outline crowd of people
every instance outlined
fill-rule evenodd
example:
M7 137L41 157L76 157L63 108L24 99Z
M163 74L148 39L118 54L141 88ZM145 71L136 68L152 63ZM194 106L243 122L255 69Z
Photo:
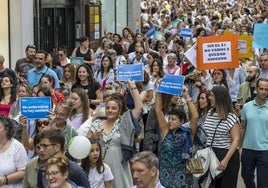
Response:
M90 39L86 36L81 36L79 47L75 47L68 58L68 49L60 48L55 53L37 49L35 45L28 45L25 50L25 57L17 60L14 70L4 67L5 58L0 54L0 187L17 187L32 188L40 187L142 188L199 188L203 180L194 178L192 174L186 174L187 160L193 156L195 150L211 146L220 162L218 168L223 172L221 177L210 182L216 187L237 188L241 156L241 175L247 187L268 187L267 175L268 171L267 117L265 114L268 107L268 48L253 48L253 57L239 59L239 67L231 69L198 70L184 54L190 48L197 42L197 38L223 35L225 31L247 36L253 35L255 23L268 24L268 11L266 2L259 0L239 0L229 1L205 0L201 1L155 0L140 0L141 16L141 33L137 29L136 33L127 27L122 30L122 34L107 32L102 38L100 47L96 50L90 49ZM20 97L51 97L51 109L47 117L31 119L21 115ZM156 91L164 75L181 75L185 77L182 96L160 93ZM91 150L88 156L80 161L71 156L67 146L71 139L78 135L85 136L91 141ZM121 82L117 80L118 65L139 64L143 64L144 74L144 82L133 81ZM184 27L192 30L191 37L180 36L180 32ZM146 34L153 26L161 37L156 37ZM70 57L83 57L83 63L79 64L72 62ZM205 140L197 136L203 130L206 134ZM253 177L257 167L257 179Z

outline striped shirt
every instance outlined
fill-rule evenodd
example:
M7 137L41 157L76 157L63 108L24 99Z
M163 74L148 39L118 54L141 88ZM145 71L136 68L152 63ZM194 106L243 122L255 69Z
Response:
M226 120L222 120L220 123L220 118L216 112L214 112L211 116L211 110L210 110L204 123L204 128L207 135L207 146L211 146L212 139L216 128L217 126L217 128L214 140L212 146L216 148L220 148L229 149L232 141L231 142L231 138L230 129L239 121L237 116L233 113L229 113Z

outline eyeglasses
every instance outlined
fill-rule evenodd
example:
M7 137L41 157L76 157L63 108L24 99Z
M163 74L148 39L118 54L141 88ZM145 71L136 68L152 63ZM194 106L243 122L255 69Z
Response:
M143 55L143 52L136 51L136 55L137 54Z
M52 176L50 177L54 177L60 172L62 171L52 171L50 172L44 172L44 175L47 177Z
M164 46L159 46L158 49L166 49L166 47Z
M60 55L60 57L64 55L65 54L58 54L59 57Z
M41 127L43 125L48 126L49 125L49 121L37 121L36 124L36 126Z
M42 150L40 149L46 150L49 146L53 146L57 144L37 144L36 147L37 149Z

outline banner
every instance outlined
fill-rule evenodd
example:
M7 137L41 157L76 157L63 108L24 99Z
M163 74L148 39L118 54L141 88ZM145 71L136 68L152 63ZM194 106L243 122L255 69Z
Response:
M132 79L132 80L137 82L141 82L145 79L144 78L143 64L139 63L137 64L122 64L118 65L117 74L117 80L120 81L125 81L125 83L128 79Z
M177 95L181 96L183 91L182 90L182 86L183 88L185 78L184 76L176 75L165 75L162 79L157 89L157 92L169 94L173 95Z
M238 35L233 35L228 35L213 36L207 37L198 37L197 40L197 70L220 69L236 68L239 66L238 59Z
M28 118L47 118L49 114L49 112L52 108L52 106L51 97L24 97L20 98L20 108L21 114L27 117Z
M267 35L268 28L268 24L259 24L255 23L253 27L254 27L253 36L253 47L256 48L267 48L268 46L268 33Z

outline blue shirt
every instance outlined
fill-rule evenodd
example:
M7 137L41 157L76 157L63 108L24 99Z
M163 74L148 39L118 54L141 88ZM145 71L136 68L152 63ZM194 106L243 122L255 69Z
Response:
M260 105L257 104L255 100L245 103L242 109L242 113L241 118L245 123L246 121L246 127L245 134L243 142L243 148L260 151L267 151L268 149L268 101L264 104L260 106Z
M57 74L51 69L46 66L44 66L42 70L38 72L37 73L36 68L34 68L30 69L27 75L27 81L29 85L33 87L33 86L37 85L40 81L42 76L46 74L48 74L52 76L53 76L55 83L55 88L59 88L60 87L59 84L59 80Z

